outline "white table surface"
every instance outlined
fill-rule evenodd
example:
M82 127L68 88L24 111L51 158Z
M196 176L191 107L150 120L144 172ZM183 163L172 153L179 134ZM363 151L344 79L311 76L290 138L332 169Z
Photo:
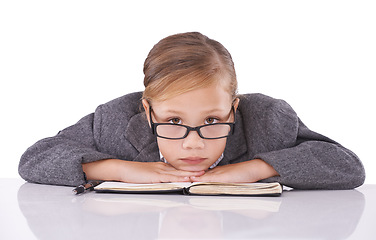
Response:
M376 239L376 185L365 185L355 190L337 191L285 191L281 197L222 197L204 196L125 194L103 194L92 192L73 196L71 187L52 186L27 183L20 179L0 179L1 194L0 203L0 239L127 239L131 240L144 239L358 239Z

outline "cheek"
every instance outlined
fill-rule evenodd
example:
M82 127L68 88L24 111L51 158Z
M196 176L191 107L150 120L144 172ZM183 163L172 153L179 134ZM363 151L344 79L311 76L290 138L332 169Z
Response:
M213 140L211 140L207 141L206 146L206 150L210 155L210 156L215 159L212 160L217 160L224 151L226 144L226 138L223 139Z
M158 147L163 156L167 159L174 159L178 156L182 145L181 140L170 140L159 138L157 138Z

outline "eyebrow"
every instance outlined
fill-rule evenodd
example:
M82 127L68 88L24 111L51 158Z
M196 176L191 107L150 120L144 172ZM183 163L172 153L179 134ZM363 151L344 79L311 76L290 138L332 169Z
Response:
M167 110L163 112L167 113L176 114L181 114L181 112L176 110Z

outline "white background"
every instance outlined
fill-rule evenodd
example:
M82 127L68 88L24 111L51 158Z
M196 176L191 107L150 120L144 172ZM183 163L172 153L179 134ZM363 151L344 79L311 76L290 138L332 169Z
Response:
M259 92L288 101L308 127L333 139L355 152L364 163L367 174L366 183L376 183L375 139L376 21L376 1L334 1L330 0L320 1L195 1L78 1L37 1L0 0L0 98L1 105L0 140L1 158L0 177L18 177L17 169L19 158L27 148L40 139L54 135L60 130L74 123L87 114L93 112L98 105L130 92L143 90L143 62L152 46L162 38L172 34L190 31L198 31L221 42L232 54L237 72L240 93Z

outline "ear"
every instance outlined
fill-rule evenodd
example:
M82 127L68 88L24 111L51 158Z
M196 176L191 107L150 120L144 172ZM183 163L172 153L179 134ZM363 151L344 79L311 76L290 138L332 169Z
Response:
M236 112L239 105L240 100L241 99L237 98L233 101L233 105L235 112Z
M146 99L142 99L142 104L145 111L146 116L150 127L151 127L149 112L150 105Z

